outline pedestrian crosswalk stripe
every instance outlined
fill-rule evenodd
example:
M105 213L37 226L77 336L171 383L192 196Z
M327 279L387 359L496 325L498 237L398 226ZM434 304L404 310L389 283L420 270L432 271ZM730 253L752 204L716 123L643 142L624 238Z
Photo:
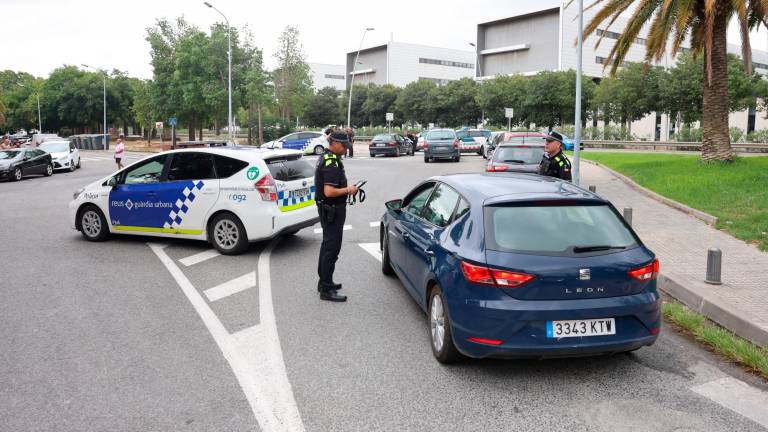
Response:
M214 249L211 249L195 254L179 260L179 262L185 266L191 266L202 262L220 255L218 251Z
M204 292L209 301L215 301L229 296L254 287L256 286L256 271L252 272L209 289Z
M380 247L379 243L359 243L358 245L364 250L374 257L376 259L381 262L382 258Z

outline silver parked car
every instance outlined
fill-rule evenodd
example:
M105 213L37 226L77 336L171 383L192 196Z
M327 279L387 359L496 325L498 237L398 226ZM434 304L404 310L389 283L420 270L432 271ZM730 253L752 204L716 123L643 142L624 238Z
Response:
M458 163L461 157L460 148L460 143L454 131L450 129L433 129L428 132L424 141L424 161L427 163L437 159L448 159Z

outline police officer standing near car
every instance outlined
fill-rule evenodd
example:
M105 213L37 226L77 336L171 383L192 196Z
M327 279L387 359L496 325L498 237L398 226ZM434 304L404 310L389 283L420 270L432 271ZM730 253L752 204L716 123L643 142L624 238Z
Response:
M348 298L336 292L343 287L332 280L335 266L341 248L343 231L346 215L346 206L348 196L357 194L358 188L354 185L348 186L344 167L340 157L346 153L348 142L348 134L344 132L334 132L329 135L330 144L325 153L319 158L315 173L316 202L321 222L323 239L320 250L318 265L318 273L319 277L318 288L322 300L338 302L344 302Z
M555 177L563 180L572 181L571 164L567 157L562 153L562 135L556 132L552 131L544 138L545 142L545 152L540 163L538 173L541 175Z

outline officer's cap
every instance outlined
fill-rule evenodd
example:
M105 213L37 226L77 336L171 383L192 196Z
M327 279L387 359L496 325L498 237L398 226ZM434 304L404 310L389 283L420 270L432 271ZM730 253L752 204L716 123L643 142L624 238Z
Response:
M561 134L557 132L553 131L551 131L548 135L543 138L546 141L556 141L561 143L563 142L563 138Z
M343 132L332 132L330 136L330 141L333 142L338 142L344 144L348 144L348 137L347 133Z

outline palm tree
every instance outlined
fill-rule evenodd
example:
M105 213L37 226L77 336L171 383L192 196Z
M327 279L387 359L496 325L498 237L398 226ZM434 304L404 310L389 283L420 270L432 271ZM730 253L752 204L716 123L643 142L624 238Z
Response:
M680 51L682 43L690 36L691 47L694 55L704 55L704 77L702 123L702 161L732 161L733 157L729 135L728 121L727 28L730 17L737 16L742 42L742 55L747 75L752 75L751 51L749 33L761 23L767 26L768 0L595 0L587 9L603 4L600 10L584 29L584 37L591 34L605 21L610 25L633 4L637 5L628 25L616 42L605 62L606 66L610 64L612 76L622 63L629 49L636 40L641 29L650 21L650 26L646 42L646 63L661 60L667 50L667 44L671 42L671 55L675 55ZM598 46L604 36L597 41Z

